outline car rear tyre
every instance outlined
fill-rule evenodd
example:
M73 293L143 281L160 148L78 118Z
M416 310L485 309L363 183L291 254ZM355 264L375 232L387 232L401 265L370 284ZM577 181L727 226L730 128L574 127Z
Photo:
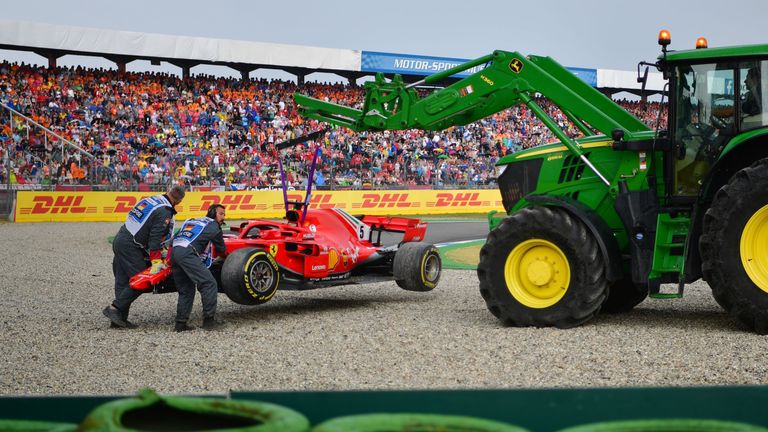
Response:
M270 300L277 290L280 279L280 273L277 263L269 253L259 248L241 248L228 255L221 270L221 279L224 292L233 302L244 305L255 305L262 304Z
M393 265L393 274L398 286L405 290L422 292L434 289L437 285L441 276L442 264L438 249L432 244L420 242L404 243L396 252Z
M583 223L562 209L534 206L514 213L489 234L486 243L481 250L477 273L480 281L480 291L490 312L506 325L521 327L525 326L569 328L577 326L589 320L597 314L608 293L608 283L605 276L604 260L596 241Z
M739 171L717 192L703 219L703 234L700 240L703 277L711 287L715 300L730 314L750 329L760 334L768 334L768 159L763 159L750 166Z

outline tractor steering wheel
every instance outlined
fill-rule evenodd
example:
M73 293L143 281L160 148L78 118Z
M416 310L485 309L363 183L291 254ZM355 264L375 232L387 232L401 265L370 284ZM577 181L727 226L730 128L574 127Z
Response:
M721 118L714 115L710 115L710 121L712 125L714 125L715 128L720 129L726 129L729 127L729 123L725 120Z

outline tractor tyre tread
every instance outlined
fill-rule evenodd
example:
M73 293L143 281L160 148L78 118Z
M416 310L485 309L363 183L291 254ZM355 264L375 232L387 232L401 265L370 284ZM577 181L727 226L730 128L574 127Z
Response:
M608 293L608 284L605 274L605 264L597 242L583 223L562 209L539 206L534 206L519 210L501 222L499 226L489 233L486 243L481 249L477 272L480 283L480 292L490 312L506 326L525 326L571 328L582 324L596 315ZM567 258L571 273L571 280L564 297L552 306L538 309L526 306L515 299L508 288L504 273L507 257L518 243L535 237L550 241L559 247Z
M760 289L750 278L741 262L740 239L746 223L756 210L768 204L768 157L736 172L727 183L715 195L711 205L704 215L702 234L700 240L699 249L702 259L702 270L703 278L711 287L715 300L733 317L746 327L760 334L768 334L768 293Z

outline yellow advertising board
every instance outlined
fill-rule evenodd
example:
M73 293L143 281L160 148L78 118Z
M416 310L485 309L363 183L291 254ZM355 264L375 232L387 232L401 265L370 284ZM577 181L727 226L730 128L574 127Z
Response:
M389 215L457 214L462 213L486 213L492 210L503 211L500 193L496 190L398 190L376 191L316 191L311 195L310 208L341 208L352 214ZM18 191L13 220L17 222L45 222L124 221L127 214L140 199L155 194L144 192L54 192ZM227 219L279 218L285 215L282 190L264 191L210 192L188 192L183 202L175 208L178 212L177 219L202 216L211 204L219 203L227 207ZM288 201L304 201L304 191L288 191Z

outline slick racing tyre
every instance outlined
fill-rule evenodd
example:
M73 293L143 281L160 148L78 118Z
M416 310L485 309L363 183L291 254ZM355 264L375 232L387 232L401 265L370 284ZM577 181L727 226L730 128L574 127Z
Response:
M580 325L596 315L608 292L604 260L596 241L583 223L562 209L537 206L518 211L502 221L500 225L490 233L480 252L480 259L477 271L480 283L480 291L491 313L501 320L505 325L568 328Z
M740 170L715 195L712 204L704 216L700 248L703 277L711 287L715 299L725 310L748 328L760 334L768 334L768 159L762 159L751 166Z
M398 286L405 290L422 292L434 289L437 285L441 275L442 265L440 256L437 248L432 244L420 242L404 243L396 252L393 265L393 274Z
M311 432L375 432L420 431L463 432L471 431L476 432L528 432L522 428L505 423L477 418L461 416L429 414L363 414L336 418L326 421L313 428Z
M235 251L226 258L221 271L221 279L224 292L233 302L244 305L255 305L262 304L270 300L277 290L280 280L280 272L276 261L267 251L257 248L243 248Z

